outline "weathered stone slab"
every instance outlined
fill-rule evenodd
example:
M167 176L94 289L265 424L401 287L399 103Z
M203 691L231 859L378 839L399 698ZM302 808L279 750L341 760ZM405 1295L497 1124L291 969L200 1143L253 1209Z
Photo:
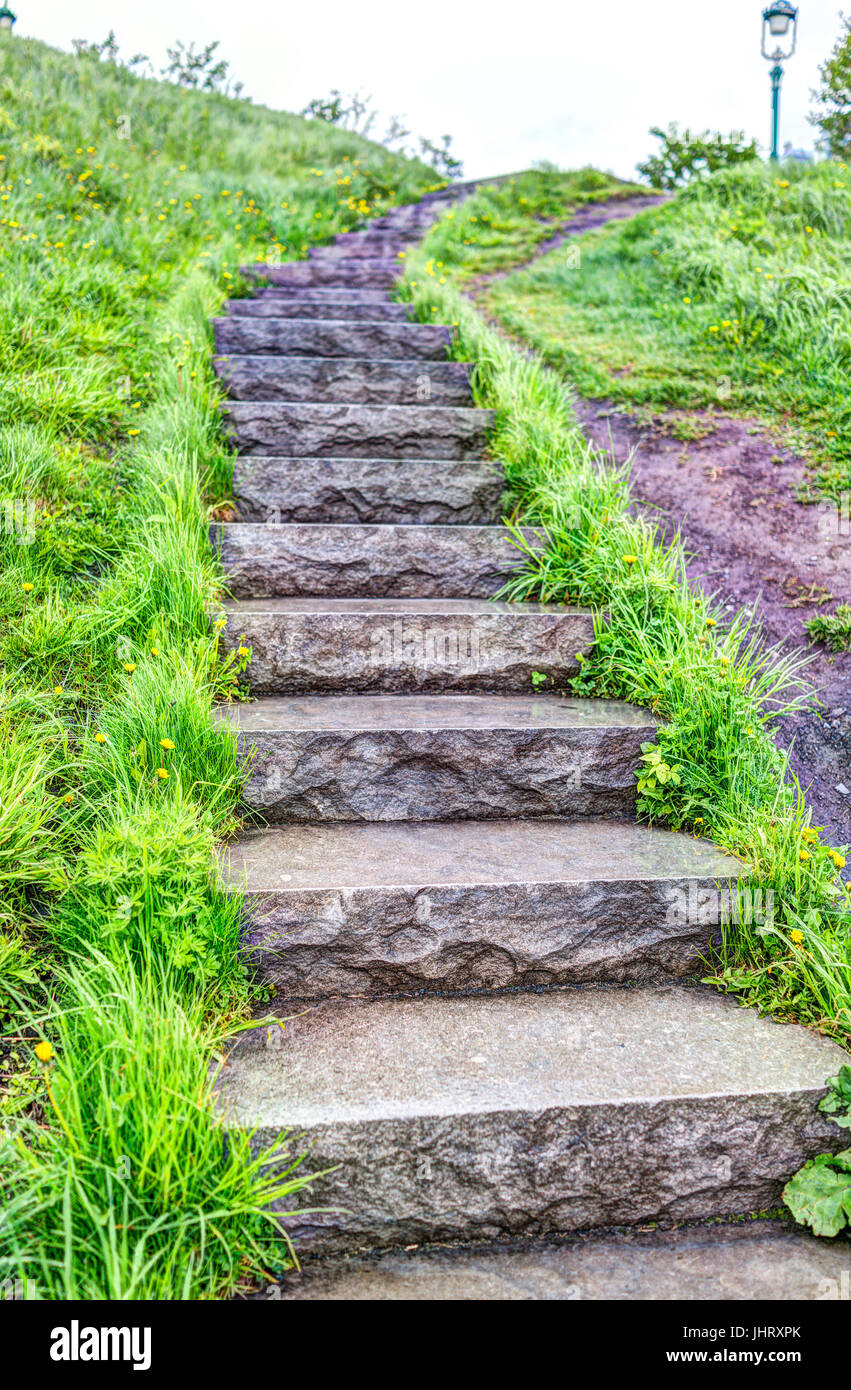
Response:
M236 524L212 526L211 538L218 549L232 596L237 599L285 597L298 595L352 597L492 597L523 558L505 527L409 526L284 524L278 525ZM532 546L536 543L534 532L526 537Z
M387 301L357 300L345 299L339 296L325 298L320 300L286 296L266 297L259 294L250 298L230 300L225 306L228 315L239 317L270 317L283 318L410 322L410 312L406 305Z
M479 458L485 449L491 412L464 407L337 403L233 402L224 407L228 426L241 454L281 455L313 457L377 457L464 459Z
M783 1185L809 1156L848 1143L843 1132L816 1111L827 1078L848 1060L842 1049L801 1028L779 1025L709 990L676 986L397 1000L327 1002L289 1019L286 1028L250 1033L232 1053L218 1084L227 1124L258 1128L258 1142L270 1142L286 1128L293 1155L310 1146L310 1171L335 1170L292 1199L293 1206L337 1209L287 1219L298 1249L307 1251L515 1237L666 1219L697 1219L770 1209L778 1204Z
M217 351L222 354L279 353L296 356L365 358L372 357L446 361L451 340L451 329L442 326L409 322L403 323L323 319L307 321L245 316L213 319Z
M234 491L242 520L272 523L302 522L469 525L489 525L499 522L505 485L501 465L489 460L326 459L244 456L234 460Z
M422 1248L353 1256L343 1260L308 1260L300 1272L286 1275L278 1285L267 1284L256 1297L273 1297L288 1301L602 1301L840 1301L851 1280L851 1244L817 1239L790 1221L765 1220L685 1226L676 1229L542 1239L458 1248Z
M248 644L253 652L247 676L254 695L336 692L367 693L473 690L528 694L532 689L532 671L544 672L558 690L580 669L576 653L587 654L594 640L593 614L563 607L456 599L377 599L294 597L247 601L228 607L228 628L221 634L225 650Z
M364 287L390 287L400 276L400 262L394 257L350 259L322 261L315 260L291 262L276 265L267 263L242 269L247 273L260 274L273 284L287 286L315 286L344 285Z
M255 401L339 402L381 404L465 406L472 403L468 365L454 362L431 362L373 358L318 358L252 354L215 358L215 369L232 399Z
M400 255L410 243L410 237L398 231L385 230L344 234L337 238L333 244L313 247L308 252L309 260L339 262L357 259L400 260Z
M743 866L708 843L619 821L515 821L296 826L249 832L224 853L228 881L246 889L249 915L243 944L247 958L266 980L290 998L303 998L607 982L660 981L699 972L729 896L725 882L737 879Z
M319 287L291 287L266 285L258 287L252 298L284 303L295 301L308 303L325 304L341 303L378 305L393 303L390 294L387 290L378 288L343 286ZM333 313L326 316L334 319Z
M237 725L240 752L254 755L243 799L269 822L500 819L512 817L549 817L628 816L635 813L635 774L642 742L655 736L656 723L647 712L615 702L520 696L429 695L327 696L271 698L221 711Z

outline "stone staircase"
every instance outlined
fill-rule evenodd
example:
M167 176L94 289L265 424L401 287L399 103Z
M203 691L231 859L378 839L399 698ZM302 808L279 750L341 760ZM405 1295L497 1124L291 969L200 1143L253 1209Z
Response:
M636 1268L636 1237L606 1229L730 1216L775 1207L784 1182L809 1155L842 1142L815 1106L845 1054L807 1031L774 1024L695 984L736 863L705 842L634 824L635 765L656 721L641 708L532 691L532 671L545 671L560 692L594 639L590 613L490 600L520 556L500 524L501 470L485 453L488 413L472 407L469 366L448 361L449 328L411 323L389 296L401 252L434 218L440 198L398 210L297 264L258 268L272 283L216 320L217 370L229 389L228 421L239 450L234 481L240 520L213 530L233 595L224 645L251 645L252 703L221 711L254 756L245 801L263 825L247 832L226 857L232 881L248 887L247 947L259 971L278 991L276 1008L287 1025L245 1034L223 1070L218 1087L226 1122L271 1140L282 1128L321 1176L286 1223L311 1277L284 1287L284 1297L600 1297L600 1269ZM631 1285L634 1297L692 1296L713 1274L662 1249L638 1263L659 1273ZM765 1290L765 1232L724 1245L724 1297L748 1297L756 1264ZM824 1272L825 1245L783 1232L782 1280L794 1266L801 1298ZM572 1255L565 1233L595 1231L592 1259Z

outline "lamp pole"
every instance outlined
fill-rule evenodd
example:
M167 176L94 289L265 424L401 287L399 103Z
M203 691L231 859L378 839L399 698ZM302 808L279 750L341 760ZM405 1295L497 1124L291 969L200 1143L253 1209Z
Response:
M779 136L780 96L783 73L782 63L793 55L796 49L798 9L786 0L774 0L762 13L762 56L773 64L771 71L772 111L771 160L777 162L779 155ZM781 46L780 40L790 34L791 45L786 52ZM770 44L773 39L778 40L770 52Z

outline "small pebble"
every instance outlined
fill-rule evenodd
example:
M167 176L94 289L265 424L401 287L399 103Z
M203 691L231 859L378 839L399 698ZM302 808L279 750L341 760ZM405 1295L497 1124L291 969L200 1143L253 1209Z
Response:
M843 796L848 796L850 794L848 789L842 782L836 786L835 790Z

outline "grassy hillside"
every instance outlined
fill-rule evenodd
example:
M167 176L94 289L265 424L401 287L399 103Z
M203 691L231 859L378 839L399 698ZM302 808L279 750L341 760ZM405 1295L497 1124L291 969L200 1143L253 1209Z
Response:
M598 615L594 649L571 686L575 695L620 699L652 709L662 718L656 745L644 745L637 790L639 816L697 836L707 835L741 859L748 876L740 920L728 923L720 950L707 964L707 978L780 1019L801 1021L851 1041L851 967L849 893L841 879L846 847L827 844L772 737L777 721L807 700L799 659L763 648L752 612L730 615L689 583L681 539L631 511L630 471L591 448L578 423L562 376L491 327L463 293L488 262L475 243L479 232L522 215L517 191L504 184L499 191L486 188L443 216L408 262L405 292L422 319L457 323L456 357L476 363L476 402L496 412L491 447L503 464L512 499L516 541L528 561L503 592L503 597L592 606ZM618 324L638 342L643 318L632 326L624 304L642 291L654 269L638 270L633 292L630 263L618 259L618 247L654 246L682 214L669 207L638 215L634 222L584 237L581 269L571 266L566 249L553 252L528 271L493 282L488 300L510 328L570 375L588 340L572 336L575 322L593 321L613 352ZM536 527L547 543L533 554L519 527Z
M665 207L583 238L580 273L561 249L493 286L488 305L509 330L520 333L587 395L602 396L633 406L706 407L755 415L786 430L811 461L812 496L819 492L838 499L851 485L851 405L847 385L851 346L851 178L845 165L827 162L814 166L745 164L694 182Z
M22 1278L32 1298L180 1298L222 1295L247 1272L287 1258L264 1213L269 1184L245 1143L225 1147L212 1117L207 1070L210 1054L252 1001L251 987L236 958L239 903L223 895L213 871L213 844L231 828L242 775L233 737L211 723L211 702L234 689L237 668L220 659L206 609L221 588L206 536L210 509L229 490L230 464L220 427L208 321L239 283L240 262L299 256L308 246L437 185L435 172L331 126L137 78L121 67L0 35L0 739L0 1117L0 1278Z

